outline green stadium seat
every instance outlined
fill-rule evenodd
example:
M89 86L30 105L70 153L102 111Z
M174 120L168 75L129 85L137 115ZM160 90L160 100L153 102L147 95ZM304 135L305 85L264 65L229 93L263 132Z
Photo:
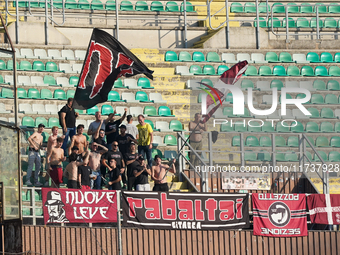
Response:
M116 2L111 0L107 0L109 1L106 1L105 8L106 10L115 11L116 9Z
M176 52L172 51L167 51L165 54L165 61L178 61L178 57Z
M335 91L340 90L340 85L338 81L334 80L329 80L327 83L327 89L331 91Z
M290 127L283 126L281 123L282 122L278 122L276 126L276 131L279 132L290 132Z
M57 64L54 62L46 62L46 66L45 67L46 71L51 72L58 72L59 70Z
M201 52L193 52L192 59L193 61L198 62L204 62L205 60L204 54Z
M217 74L220 75L222 75L225 71L229 70L229 67L225 66L226 65L221 65L219 66L218 66L217 70Z
M328 12L331 13L340 13L340 6L336 3L331 3L333 4L329 6Z
M4 79L2 75L0 75L0 84L4 84Z
M163 159L163 155L161 151L158 149L156 149L152 148L152 153L151 151L152 157L153 158L157 155Z
M248 128L248 132L261 132L261 127L259 124L258 127L255 123L253 126L249 126Z
M324 104L324 99L322 95L320 94L312 94L311 97L311 103L314 104Z
M337 151L331 151L330 153L329 151L328 160L328 161L333 162L340 162L340 153Z
M19 66L19 70L25 71L29 71L32 70L32 66L30 62L25 60L21 61Z
M78 0L78 6L80 9L84 9L87 10L91 9L90 7L90 3L86 0Z
M268 152L266 152L262 150L258 153L257 158L259 161L271 161L271 154Z
M157 131L157 129L155 129L154 123L150 120L145 120L145 123L149 124L151 126L152 130Z
M294 19L289 17L288 20L288 27L291 28L295 28L297 27L296 23ZM286 25L286 18L283 18L282 27L284 27L285 29Z
M270 133L275 132L275 127L271 125L273 124L270 122L264 122L264 125L262 127L262 132L268 132Z
M320 118L320 114L318 110L319 109L313 108L307 108L307 109L312 115L311 114L310 118Z
M101 110L101 114L104 115L108 115L112 113L114 113L114 111L111 105L102 105Z
M223 115L227 117L236 117L233 115L233 111L232 107L224 107L223 110Z
M339 148L340 146L340 137L336 136L337 137L331 137L330 141L330 145L331 147L335 147Z
M169 107L167 106L160 106L158 109L158 115L160 116L169 117L173 117L175 116L171 114L171 111Z
M313 13L313 6L311 4L307 3L302 3L300 8L300 12L303 13Z
M6 64L4 60L0 59L0 70L6 70L7 69Z
M332 123L328 122L322 122L320 125L320 132L334 132L334 128Z
M66 0L65 3L65 8L68 9L78 9L78 6L76 1L74 0Z
M2 88L1 93L1 97L4 98L14 98L14 91L11 89L6 88Z
M52 92L48 89L41 89L40 93L41 99L43 99L52 100L53 98Z
M301 68L301 75L304 76L315 76L314 73L314 71L312 67L310 66L304 66L302 67Z
M270 137L266 136L261 136L259 140L259 146L262 147L270 147L272 146L272 142Z
M50 117L52 118L49 118L48 123L48 127L51 128L54 126L56 126L60 128L61 127L59 123L59 119L54 117Z
M7 63L7 70L13 70L13 60L8 60ZM19 69L19 63L17 61L16 67L18 71Z
M320 112L320 117L323 118L335 118L333 110L329 108L322 108Z
M338 133L340 132L340 122L336 122L334 126L334 131Z
M233 126L230 126L230 124L221 124L221 128L220 131L223 132L233 132L234 130L233 131Z
M186 4L186 12L195 12L194 8L192 4L193 3L191 3L187 1ZM182 2L181 5L180 11L183 12L184 12L184 5Z
M66 99L66 94L64 90L58 89L57 88L54 92L54 99L62 100L66 100L67 98Z
M213 52L208 52L206 57L206 61L209 62L222 62L219 55L217 54L219 53Z
M270 63L276 63L280 62L278 56L275 52L267 52L265 56L265 60L269 62Z
M308 54L307 52L306 59L308 61L310 61L310 63L320 63L320 59L318 54L314 52L309 52Z
M182 131L184 130L183 127L182 123L178 120L171 120L169 124L169 129L171 129L175 131Z
M135 100L138 100L140 102L150 102L147 93L143 91L137 91L135 95Z
M266 26L267 28L267 23L265 19L263 17L259 17L259 27L265 28ZM254 21L253 25L255 26L253 27L257 27L257 20L255 17Z
M26 99L27 97L27 93L25 89L21 88L17 88L17 97L20 99Z
M108 95L108 101L115 102L122 102L125 100L121 100L120 97L119 93L116 91L110 91Z
M260 66L258 72L259 75L264 76L270 76L272 75L272 71L270 67L268 66Z
M240 136L234 136L232 139L232 146L240 146Z
M274 3L272 6L272 12L275 13L285 13L285 6L281 3Z
M333 18L326 18L324 21L324 27L327 28L337 28L337 21Z
M246 139L246 146L255 147L259 146L259 141L257 137L253 136L248 136Z
M277 151L276 154L276 161L286 161L285 157L285 153L280 152L282 151Z
M289 13L298 13L300 12L299 7L296 3L289 3L287 4L288 12Z
M325 13L329 12L327 10L327 6L326 6L322 3L316 3L314 7L314 12L316 12L317 7L318 9L318 13Z
M148 116L158 116L156 108L153 106L145 106L144 109L144 114Z
M179 61L186 62L192 62L192 58L191 54L186 51L181 51L178 56Z
M71 76L69 79L69 84L75 87L77 87L79 79L79 77L77 76Z
M167 145L172 146L177 146L177 140L175 136L173 135L165 135L164 139L164 143Z
M300 71L300 69L296 66L288 66L287 69L287 75L290 76L301 76Z
M318 136L316 139L315 144L316 147L329 147L329 142L327 138L327 137L322 136Z
M273 75L278 76L284 76L288 75L286 73L286 69L282 66L274 66L273 69Z
M170 1L166 3L165 11L172 12L179 12L179 8L176 2L172 1Z
M92 0L91 3L91 9L94 10L104 10L104 6L102 2L99 0Z
M289 138L288 136L287 142L287 146L290 147L298 147L299 145L299 138L296 136L290 136Z
M317 151L322 159L324 161L328 161L328 157L326 153L323 151ZM314 156L314 158L316 162L320 162L321 160L317 155L316 153Z
M151 87L151 85L150 80L144 77L140 77L142 78L139 78L137 82L137 86L142 87L144 89L152 89L155 87Z
M293 62L292 57L290 53L286 52L281 52L279 55L279 59L277 59L281 62L290 63L294 63L294 60Z
M114 88L124 88L124 86L122 81L119 77L114 83Z
M267 5L266 2L261 2L260 4L259 2L258 11L261 13L265 13L269 12L270 14L270 5Z
M256 67L252 66L248 66L248 67L245 73L245 76L257 76L258 74Z
M244 153L244 160L249 161L257 161L257 154L255 152L247 151Z
M325 97L325 104L338 104L338 99L337 95L333 94L327 94Z
M256 12L256 8L255 3L251 2L246 2L244 5L244 12L249 13L254 13Z
M97 105L93 106L93 107L86 110L88 116L89 115L95 115L95 113L99 111L99 109Z
M293 151L287 151L285 157L285 161L295 162L298 161L298 154L297 154Z
M292 126L291 128L291 132L297 133L301 133L304 132L304 127L302 123L297 121L297 125L296 126Z
M148 4L144 1L137 1L135 5L135 10L138 11L149 11L149 9Z
M317 90L327 90L326 87L326 85L324 81L322 80L315 80L313 83L313 88Z
M200 86L201 88L205 88L207 87L203 84L206 84L212 87L214 87L214 86L213 82L209 79L202 79L201 82Z
M275 79L273 80L272 80L270 84L270 88L277 88L278 90L279 92L283 86L284 88L284 85L282 81L280 80Z
M128 1L124 0L126 1L121 1L120 6L120 10L123 11L133 11L133 6L131 2L129 1Z
M44 84L46 84L50 86L58 86L60 85L57 85L56 81L54 77L49 75L45 75L43 80Z
M40 94L40 93L37 89L31 88L28 90L28 98L31 99L41 99Z
M202 72L202 68L200 66L196 65L191 65L190 68L189 72L192 74L196 75L200 75L204 72Z
M316 76L328 76L328 72L326 67L324 66L317 66L316 68L315 66L315 70L314 72Z
M74 98L75 92L75 90L67 90L66 94L66 98Z
M245 123L241 122L235 122L234 125L234 131L239 132L247 132L247 125L244 126L243 124Z
M278 18L274 17L273 20L273 28L281 28L282 26L281 22ZM273 19L269 18L268 23L268 24L269 29L272 25L272 20Z
M242 78L241 87L242 89L246 89L250 88L254 89L254 84L251 80L243 79Z
M24 116L22 120L22 125L28 127L33 127L31 128L35 127L35 122L33 118L28 116Z
M33 64L33 70L38 71L45 71L45 66L43 62L41 61L34 61Z
M243 8L242 4L237 2L235 2L231 4L230 8L230 12L241 13L244 11Z
M328 72L329 76L340 76L340 68L337 66L330 66Z
M46 128L48 125L47 120L43 117L37 117L35 120L35 127L38 127L39 124L44 124Z
M306 132L315 133L320 132L318 124L314 122L308 122L307 124L306 122L305 130Z
M203 74L208 75L216 75L216 72L213 66L211 65L204 65L203 70Z
M296 22L296 26L299 28L309 28L309 21L305 18L298 18Z
M339 53L335 53L334 58L334 62L339 63L340 63L340 53L338 52Z

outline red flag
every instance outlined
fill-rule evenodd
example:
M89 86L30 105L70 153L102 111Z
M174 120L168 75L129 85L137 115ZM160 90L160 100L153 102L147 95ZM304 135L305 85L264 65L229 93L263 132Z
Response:
M319 224L336 225L340 225L340 194L312 194L307 197L307 202L309 210L311 222Z
M207 114L202 117L201 123L207 122L214 113L219 107L225 99L229 91L226 85L233 85L240 79L242 75L246 70L248 66L248 61L243 61L236 64L222 74L219 80L215 85L214 88L206 84L203 85L207 86L212 92L211 94L213 98L207 96L206 109Z

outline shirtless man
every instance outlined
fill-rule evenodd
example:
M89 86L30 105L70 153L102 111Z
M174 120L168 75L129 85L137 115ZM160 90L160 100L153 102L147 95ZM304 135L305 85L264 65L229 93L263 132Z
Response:
M63 176L68 178L68 180L67 187L70 188L76 189L81 187L81 183L78 183L78 167L81 166L85 166L88 164L89 160L89 153L87 153L86 157L83 162L76 161L78 156L75 152L72 152L69 157L69 159L70 163L66 166Z
M79 148L78 154L83 154L84 151L87 151L88 147L88 143L85 135L83 135L84 125L81 124L77 126L77 134L72 137L71 145L69 147L68 152L69 156L72 152L73 145Z
M40 172L41 163L41 159L39 151L42 145L43 139L42 133L43 133L45 127L44 124L39 124L38 127L38 131L33 133L28 139L29 144L29 148L28 163L26 185L28 186L32 185L32 184L30 180L33 168L33 164L35 163L35 176L34 178L35 186L41 186L42 184L38 181L38 177Z
M167 170L168 168L169 170L169 172L174 173L176 172L175 165L176 159L173 159L173 163L171 169L170 167L170 170L168 165L165 165L161 163L161 159L157 154L154 159L155 163L156 161L156 166L152 166L152 174L151 176L152 178L155 182L155 184L153 188L153 191L169 191L168 185L165 176Z
M92 175L91 182L91 187L94 189L101 189L101 175L100 168L101 158L102 154L106 153L108 150L105 146L97 144L98 143L93 142L91 147L91 151L89 155L89 165L92 171ZM95 180L93 178L95 177L96 177ZM100 148L100 150L97 149Z
M64 139L60 137L58 137L56 141L57 141L57 145L51 149L48 155L47 156L47 163L49 167L49 172L52 180L52 184L51 187L55 188L59 188L59 185L63 182L62 178L63 172L62 166L62 162L66 160L64 156L64 150L61 148L63 144Z

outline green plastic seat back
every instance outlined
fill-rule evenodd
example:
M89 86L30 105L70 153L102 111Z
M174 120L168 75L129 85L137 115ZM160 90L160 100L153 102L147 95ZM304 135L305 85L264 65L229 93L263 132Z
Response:
M2 75L0 75L0 84L4 84L4 79Z
M273 69L273 75L280 76L286 76L286 69L282 66L274 66Z
M225 71L229 70L229 67L224 65L219 65L217 69L217 73L218 75L222 75Z
M45 75L43 79L45 85L46 84L47 84L51 86L57 86L57 85L56 81L54 77L49 75Z
M290 147L298 147L299 145L299 138L296 136L290 136L289 138L288 136L287 142L287 146Z
M143 91L137 91L135 95L135 99L141 102L147 102L149 101L147 93Z
M151 4L151 6L150 10L153 11L164 11L164 8L161 2L157 1L153 1Z
M259 141L257 137L253 136L248 136L246 139L246 146L259 146Z
M14 91L11 89L6 88L2 88L1 93L1 97L4 98L14 98Z
M328 104L338 104L338 99L337 95L333 94L327 94L325 97L325 103Z
M276 126L276 131L279 132L288 132L290 131L290 127L288 126L283 126L281 122L278 122Z
M40 93L37 89L31 88L28 90L28 98L33 99L40 99Z
M303 3L301 4L302 6L300 8L300 12L303 13L313 13L313 6L311 4L307 3Z
M324 66L317 66L316 68L315 66L315 70L314 72L316 76L328 76L328 71L326 67Z
M326 87L326 85L324 81L322 80L314 80L313 84L313 88L317 90L327 90Z
M241 13L243 12L243 7L241 3L234 2L236 3L232 3L230 7L230 12Z
M101 114L104 115L108 115L114 112L114 111L111 105L102 105L101 110Z
M135 5L135 10L138 11L148 11L149 9L148 4L144 1L137 1Z
M172 115L171 112L170 108L167 106L160 106L158 109L158 115L161 116L170 116Z
M252 126L249 126L248 129L249 132L261 132L261 128L262 129L260 125L258 124L260 123L254 124L256 123L252 124Z
M322 95L320 94L312 94L311 97L311 103L314 104L324 104L324 99Z
M49 118L48 123L48 127L51 128L54 126L56 126L60 128L61 127L59 123L59 119L54 117L50 117L52 118Z
M149 116L157 116L157 111L155 107L153 106L145 106L144 109L144 114L145 114Z
M257 161L257 154L255 153L256 152L246 151L244 155L244 160L249 161Z
M305 131L308 132L319 132L319 127L317 123L313 122L308 122L307 124L306 122Z
M66 100L66 94L64 90L58 89L54 91L54 99L62 100Z
M233 103L233 97L232 93L228 93L225 99L225 102Z
M234 131L239 132L245 132L247 131L247 127L249 126L245 125L242 125L245 123L241 122L234 122Z
M78 5L76 1L74 0L66 0L65 3L65 8L68 9L78 9Z
M296 22L294 19L289 17L288 20L288 27L291 28L295 28L297 27ZM284 27L285 29L286 25L286 18L283 18L282 27Z
M219 53L213 52L208 52L206 58L207 61L210 62L220 62L221 60L219 55L217 54Z
M329 142L327 138L327 137L322 136L318 136L316 139L315 144L316 147L327 147L329 146Z
M331 151L330 153L329 151L328 160L331 162L340 162L340 153L337 151Z
M285 161L294 161L292 162L298 161L298 154L294 153L296 152L291 151L287 151L285 157Z
M326 153L323 151L317 151L323 160L324 161L328 161L328 157ZM317 155L316 153L314 156L314 158L316 162L320 162L321 160Z
M334 126L334 131L338 133L340 132L340 122L336 122Z
M176 2L172 1L170 1L166 3L166 7L165 10L169 12L179 12L179 8Z
M179 131L184 130L183 127L182 123L178 120L171 120L169 124L169 129L173 129L175 131Z
M296 22L296 26L299 28L309 28L309 21L305 18L301 17L303 18L298 18Z
M246 76L257 76L258 74L257 70L255 66L248 66L248 67L245 73Z
M188 62L192 61L192 57L191 54L186 51L181 51L178 56L179 61Z
M291 127L291 132L300 133L304 132L304 127L302 123L297 121L296 125Z
M340 6L336 3L331 3L333 4L328 7L329 8L328 11L330 13L340 13Z
M327 6L326 6L322 3L316 3L314 7L314 12L316 12L316 7L318 7L318 13L325 13L329 12L327 10Z
M256 8L255 3L251 2L246 2L244 5L244 12L249 13L254 13L256 12Z
M328 108L322 108L320 113L320 117L323 118L334 118L334 113L332 109Z
M166 145L175 146L177 145L177 140L175 136L173 135L166 135L164 138L164 142Z
M229 117L233 117L234 115L233 116L233 111L232 107L224 107L222 111L223 111L223 115Z
M95 115L95 113L99 111L99 109L97 105L93 106L93 107L86 110L87 114L90 115Z
M327 85L327 89L329 90L333 90L337 91L335 90L340 90L340 85L338 81L334 80L328 80Z
M272 5L272 9L273 13L285 13L285 8L283 4L281 3L275 3Z
M7 63L7 70L13 70L13 60L8 60ZM19 64L17 61L16 66L17 64L17 71L19 68Z
M258 72L259 75L266 76L272 75L272 71L270 67L268 66L260 66Z
M306 59L306 60L311 62L312 63L319 63L320 61L319 55L317 53L313 52L309 52L308 54L307 52Z
M18 88L17 90L17 94L18 98L24 99L27 98L27 94L26 90L22 88Z
M46 62L46 71L53 72L58 72L58 67L56 63L54 62Z
M110 10L115 11L116 9L116 2L111 0L107 0L109 1L106 1L105 8L106 10Z
M43 117L37 117L35 120L35 127L38 127L39 124L41 124L45 125L46 128L48 125L48 124L47 120Z
M108 95L108 101L121 101L119 93L116 91L110 91Z
M331 137L330 142L330 146L333 147L340 147L340 137L336 136L335 137Z
M206 84L210 86L213 87L214 87L214 86L213 82L209 79L202 79L201 82L200 87L202 88L206 88L208 87L204 85Z
M288 66L287 69L287 75L290 76L300 76L300 69L296 66Z
M240 136L234 136L232 139L232 146L240 146Z
M277 79L273 79L275 80L272 80L270 84L270 88L277 88L278 91L280 91L283 86L284 88L284 85L282 81Z
M251 80L243 79L242 78L241 87L242 89L253 88L254 88L254 84Z
M262 151L259 152L257 156L257 159L260 161L271 161L271 154L268 152L262 150Z
M271 122L264 122L263 126L262 127L262 132L275 132L275 126L273 126Z
M299 5L298 7L296 3L289 3L287 4L288 12L289 13L298 13L300 12Z
M267 52L265 56L265 60L269 62L279 62L278 55L274 52Z
M41 89L41 99L49 99L47 100L53 99L52 91L51 91L48 89Z
M146 88L151 88L151 85L150 80L144 77L142 77L138 79L137 84L139 87Z
M340 68L337 66L330 66L328 72L330 76L340 76Z
M203 70L203 74L208 75L215 75L216 73L216 72L213 66L211 65L204 65Z
M69 79L69 84L74 86L75 88L78 84L79 78L78 76L71 76Z
M122 81L119 77L114 83L114 88L123 88L124 86Z
M6 64L4 60L0 59L0 70L6 70L7 69Z
M314 76L314 71L312 67L310 66L305 66L301 67L301 75L306 76Z
M128 1L124 0L126 1L121 1L120 6L120 10L123 11L133 11L133 6L131 2L129 1Z
M334 130L333 124L329 122L322 122L320 125L320 132L333 132Z
M263 27L261 28L266 27L267 27L267 22L263 17L259 17L259 27ZM255 17L254 22L254 27L257 27L257 20Z
M326 18L324 21L324 27L327 28L337 28L337 21L333 18Z
M314 108L307 108L307 109L312 115L311 114L310 118L319 118L320 117L320 113L319 113L318 109Z
M178 61L178 57L176 52L172 51L167 51L165 54L165 61Z
M35 127L35 122L33 118L28 116L24 116L22 120L22 125L24 126L31 127Z
M202 70L202 68L200 66L196 65L191 65L189 71L189 72L193 74L197 74L198 75L203 73Z
M155 127L154 129L154 123L150 120L145 120L145 123L149 124L154 131Z
M27 71L32 70L32 66L30 62L25 60L21 61L20 64L19 69L22 70Z
M260 2L262 3L259 3L258 9L260 13L265 13L269 12L270 14L270 5L266 6L268 5L264 2Z
M89 4L88 0L78 0L78 6L80 9L84 9L89 10L90 8L90 2Z
M290 63L288 62L293 62L292 59L292 57L290 53L286 52L281 52L279 55L279 61L282 62L286 62Z
M162 158L163 158L163 156L162 152L158 149L156 149L152 148L152 153L151 151L152 157L153 158L157 155Z
M99 0L92 0L91 3L91 9L94 10L104 10L104 6L102 2Z
M196 52L198 51L194 52L193 53L192 57L193 61L198 62L203 62L205 61L205 57L203 53L201 52Z
M66 94L66 98L74 98L75 92L75 90L67 90Z
M233 130L233 125L232 127L229 123L227 124L221 124L221 127L220 131L223 132L232 132Z
M261 136L259 140L259 143L261 147L270 147L272 146L272 142L270 137L266 136Z

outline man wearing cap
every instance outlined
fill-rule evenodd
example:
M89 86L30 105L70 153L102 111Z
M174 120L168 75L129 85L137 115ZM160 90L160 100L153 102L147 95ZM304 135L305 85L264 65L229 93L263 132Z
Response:
M31 181L30 180L33 168L33 164L35 164L35 175L34 180L35 186L41 186L42 184L38 181L38 177L40 172L41 164L41 157L39 151L42 145L43 139L42 133L43 133L45 127L44 124L39 124L38 127L38 131L35 132L28 138L29 146L28 165L26 179L26 185L32 185Z
M143 156L139 156L137 160L138 164L134 170L133 169L133 173L136 179L135 182L137 191L150 191L150 186L148 180L148 176L150 175L151 177L151 172L147 165L146 164L144 159Z
M114 113L109 114L108 118L108 122L106 125L105 130L106 140L107 138L108 149L111 150L112 148L112 144L117 138L119 134L118 129L119 126L125 118L127 113L127 107L126 109L125 107L123 116L120 119L116 120L115 119L116 110Z
M68 222L70 221L66 218L66 214L64 209L63 208L65 205L62 201L60 192L54 191L49 191L47 194L47 198L45 204L44 204L48 209L49 218L47 222L48 223L63 223Z
M68 151L69 156L72 152L72 147L75 146L79 148L78 154L82 154L83 152L88 150L88 144L87 139L85 135L83 135L84 127L84 125L80 124L77 127L77 134L73 136L71 140L71 144Z
M123 124L119 126L120 132L120 136L119 134L116 140L118 143L119 150L124 156L129 150L129 144L132 142L137 143L137 140L131 135L126 133L126 126Z

